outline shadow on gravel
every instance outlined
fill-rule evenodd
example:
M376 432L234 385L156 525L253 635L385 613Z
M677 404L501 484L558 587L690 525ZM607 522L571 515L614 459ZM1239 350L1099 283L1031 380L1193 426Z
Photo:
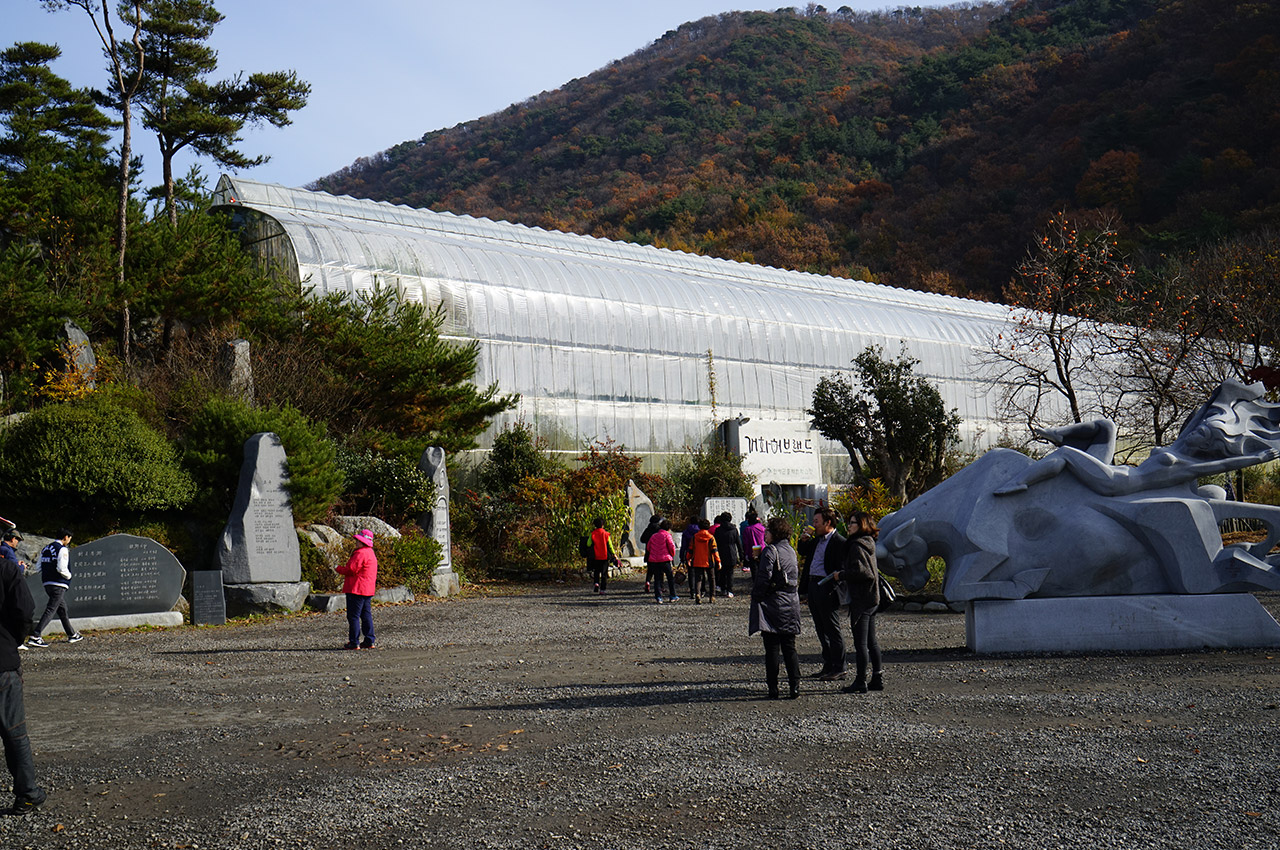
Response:
M611 685L592 686L594 690L607 692L593 695L581 695L581 685L567 686L580 693L571 696L524 702L507 702L466 706L469 710L484 711L516 710L523 711L554 709L565 710L663 706L684 704L758 701L765 687L763 683L738 684L687 682L640 682Z
M965 647L947 647L943 648L920 650L893 650L887 649L882 651L882 656L887 663L932 663L949 662L964 659L977 659L977 655Z
M353 654L366 655L370 653L366 652L345 650L341 645L335 646L326 645L310 647L283 647L279 646L261 647L233 647L213 649L187 650L159 650L154 653L160 655L190 656L211 655L226 655L268 652L275 653L281 652L294 653L327 653L334 652L338 653L349 652Z

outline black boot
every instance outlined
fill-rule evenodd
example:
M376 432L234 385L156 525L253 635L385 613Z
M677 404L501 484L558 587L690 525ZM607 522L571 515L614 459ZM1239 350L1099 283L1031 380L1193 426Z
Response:
M843 692L848 693L867 693L868 689L865 679L861 677L859 677L851 684L842 689Z
M883 691L884 688L880 671L873 671L872 676L868 685L868 689L872 691Z

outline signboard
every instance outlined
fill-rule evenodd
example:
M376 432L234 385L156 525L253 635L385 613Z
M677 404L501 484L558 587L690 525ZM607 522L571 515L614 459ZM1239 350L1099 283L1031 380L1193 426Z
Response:
M746 499L727 497L718 497L716 498L705 498L702 515L714 523L717 516L726 512L730 513L732 522L735 527L744 521L749 504Z
M818 451L818 436L806 421L766 420L750 418L745 420L728 420L725 424L725 438L729 450L741 455L743 459L743 471L756 476L759 487L774 482L781 484L814 484L822 481L821 466Z

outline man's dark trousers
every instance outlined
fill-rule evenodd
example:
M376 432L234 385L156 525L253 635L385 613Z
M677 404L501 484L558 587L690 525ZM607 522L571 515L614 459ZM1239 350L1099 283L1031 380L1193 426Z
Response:
M817 578L810 581L808 602L817 635L822 649L823 661L823 671L829 673L843 672L845 668L845 646L840 624L839 599L835 582L829 582L822 586Z

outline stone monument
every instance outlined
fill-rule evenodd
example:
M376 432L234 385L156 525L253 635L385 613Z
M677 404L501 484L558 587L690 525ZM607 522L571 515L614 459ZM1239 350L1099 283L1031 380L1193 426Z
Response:
M181 625L184 621L181 612L173 610L179 599L186 574L182 565L168 549L152 539L125 534L115 534L70 549L69 565L73 578L65 597L75 627L82 630L124 628L145 625ZM26 578L38 611L43 610L45 598L38 569ZM45 631L62 631L61 623L55 618Z
M217 545L215 563L222 572L229 614L234 616L244 612L280 610L300 610L310 586L301 581L300 551L287 491L286 455L279 437L272 432L254 434L246 442L238 489L232 511Z
M655 515L655 506L649 497L636 485L634 481L629 479L626 486L626 496L630 517L630 526L628 540L631 547L633 556L637 554L637 547L639 556L643 557L643 547L639 542L639 537L645 530L650 520Z
M1247 591L1280 589L1280 556L1269 554L1280 537L1280 507L1228 501L1220 487L1199 487L1196 479L1280 458L1280 406L1262 401L1263 387L1227 381L1191 416L1173 445L1157 449L1138 467L1112 465L1116 427L1106 419L1038 432L1058 447L1039 461L1003 448L993 450L881 522L877 554L882 572L900 578L909 590L920 589L928 579L926 563L931 555L947 561L943 592L950 602L967 602L969 644L975 651L1132 650L1215 646L1280 646L1280 626ZM1265 539L1257 543L1222 545L1220 522L1244 517L1266 527Z
M90 389L96 388L95 378L97 365L96 358L89 338L74 321L67 319L58 334L68 370L78 374L84 385Z
M449 508L450 492L446 466L446 452L440 447L428 447L423 454L417 467L432 480L435 488L435 501L431 509L422 513L418 521L423 530L441 545L441 562L432 578L431 594L435 596L456 595L460 590L457 575L452 569L451 546L452 548Z
M225 387L232 396L252 405L254 397L253 375L250 357L250 342L243 339L235 339L225 343L221 352L221 369Z
M226 623L226 600L221 570L201 570L192 573L192 591L191 610L192 622L196 625L220 625Z

